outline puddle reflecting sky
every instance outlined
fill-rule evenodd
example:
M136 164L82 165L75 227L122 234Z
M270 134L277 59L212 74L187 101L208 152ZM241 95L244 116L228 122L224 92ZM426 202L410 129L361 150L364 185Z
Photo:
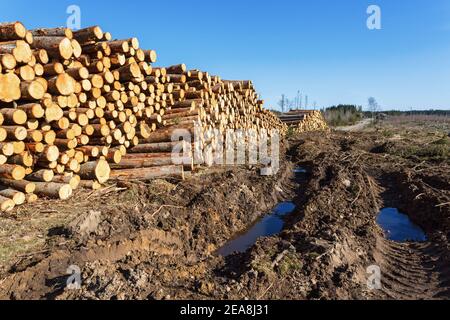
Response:
M292 213L296 207L292 202L282 202L275 207L271 214L261 219L245 233L230 241L224 246L220 248L217 252L218 255L227 256L236 252L244 252L256 242L258 238L276 234L282 231L284 224L282 217Z
M395 208L384 208L380 213L377 218L377 222L380 226L385 232L387 239L398 242L412 241L419 242L423 242L427 240L426 236L424 232L420 227L416 225L410 220L408 216L400 212Z

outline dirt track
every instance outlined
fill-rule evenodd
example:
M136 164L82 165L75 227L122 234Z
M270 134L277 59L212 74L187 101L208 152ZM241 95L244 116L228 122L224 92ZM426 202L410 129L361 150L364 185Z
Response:
M257 168L216 168L213 173L201 173L184 182L173 181L131 185L125 190L110 189L103 193L77 194L71 204L53 203L59 223L50 228L43 226L38 234L45 234L43 245L28 255L11 255L2 262L3 268L0 283L0 298L9 299L41 298L56 299L371 299L450 299L450 205L450 170L447 162L420 161L395 155L384 149L388 139L372 133L313 133L291 138L286 146L280 172L275 177L260 177ZM297 211L287 219L284 231L276 236L260 239L248 252L223 258L213 255L214 251L284 199L294 199ZM413 221L426 231L429 241L422 244L399 244L385 240L382 231L375 223L377 212L384 207L396 207L409 214ZM80 266L82 274L82 290L65 290L67 268L71 265ZM368 290L366 268L375 264L381 266L383 290ZM47 202L38 207L26 209L17 216L6 217L12 223L13 219L27 221L41 215ZM293 173L294 166L306 167L309 173L306 179L298 180ZM60 216L71 216L75 202L77 215L92 218L89 222L79 218L70 223ZM101 214L88 214L93 210Z

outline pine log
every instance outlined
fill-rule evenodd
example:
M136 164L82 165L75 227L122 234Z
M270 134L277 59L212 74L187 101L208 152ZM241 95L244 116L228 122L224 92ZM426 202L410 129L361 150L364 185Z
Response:
M6 22L0 23L0 39L1 41L8 40L16 40L25 38L27 31L23 24L17 21L15 22Z
M73 191L69 184L63 184L51 182L35 182L36 187L35 194L40 195L52 198L64 200L68 199L72 194Z
M170 177L179 179L184 180L184 171L183 166L170 165L172 166L166 166L145 168L131 169L112 170L111 173L110 178L112 181L135 180L148 180L160 178L165 178Z
M36 37L42 36L47 37L47 36L54 37L65 37L69 39L73 39L73 33L71 29L69 28L61 27L57 27L55 28L40 28L32 30L31 31L32 35Z
M18 63L28 63L32 60L33 54L32 56L32 51L29 44L22 40L16 40L18 41L0 42L0 54L12 54Z
M14 204L16 205L20 205L24 203L25 203L26 198L24 193L13 189L3 189L5 190L0 190L0 196L13 200Z
M70 39L65 37L41 36L36 36L31 46L35 49L45 49L49 55L55 58L70 59L73 54L73 50L72 43Z
M6 108L2 108L0 111L4 119L4 123L7 124L18 125L22 125L26 123L27 121L27 114L23 111L19 109Z
M16 180L20 180L24 179L25 175L25 168L21 166L10 164L4 164L0 166L0 176L3 178L11 179Z
M93 41L98 41L102 39L104 34L103 33L102 29L98 26L92 26L90 27L78 30L73 32L73 36L80 44L84 44Z
M20 83L21 98L27 100L39 100L43 98L45 94L45 89L42 84L38 81L24 81Z
M14 201L6 197L0 195L0 210L3 212L8 212L14 209L15 206Z
M6 74L0 74L0 101L6 102L10 102L16 100L18 100L21 96L21 83L19 77L13 73L8 73Z
M11 188L17 190L27 193L33 193L35 189L35 183L24 180L15 180L4 178L0 178L0 182L1 184Z
M68 96L74 93L75 91L76 82L74 78L72 78L69 74L65 73L62 73L57 76L52 78L48 80L48 89L50 93L58 95L59 94L64 96Z
M101 159L97 161L88 162L81 165L80 169L79 174L82 179L95 179L100 183L104 183L108 181L110 174L110 167L107 161Z
M15 57L11 54L1 54L0 57L0 61L1 67L2 65L5 70L12 70L16 67L17 63Z
M26 177L26 180L30 181L43 182L50 182L53 180L54 174L52 170L45 169L41 169L34 172Z

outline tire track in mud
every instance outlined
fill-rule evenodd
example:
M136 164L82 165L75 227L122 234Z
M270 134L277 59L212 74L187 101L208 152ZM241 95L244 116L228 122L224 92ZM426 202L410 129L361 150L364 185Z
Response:
M407 212L409 217L426 231L428 239L426 242L407 242L401 243L387 240L381 231L377 238L374 256L381 269L381 280L382 288L371 293L370 297L374 299L398 299L415 300L450 299L450 247L445 235L447 222L445 211L436 207L435 202L447 193L446 188L426 188L423 177L407 171L397 172L385 171L380 174L376 174L377 183L383 191L378 195L383 198L384 207L398 207Z
M337 239L334 243L339 246L326 260L331 269L323 273L318 292L314 297L336 298L341 299L364 297L368 299L394 299L398 300L419 299L450 299L450 247L448 241L448 211L435 205L446 201L447 189L443 183L428 189L421 176L413 174L415 169L399 168L389 163L389 159L372 158L370 153L359 150L353 145L354 141L342 136L334 136L335 139L326 141L328 149L326 153L320 153L322 149L314 150L313 141L307 141L306 155L313 158L316 186L310 184L310 198L315 206L314 215L309 215L310 223L302 223L302 228L307 229L314 225L312 236L321 238L321 233L328 228L341 229L348 227L347 239L352 239L357 229L352 223L357 223L358 219L366 215L369 219L367 226L360 225L361 230L365 230L366 236L354 238L350 243L350 251L346 252L339 244L346 244L344 239ZM405 208L404 212L410 212L412 220L425 227L429 241L422 243L397 243L385 239L382 230L376 224L376 211L383 206ZM339 267L353 266L357 269L366 268L371 260L381 268L381 290L362 290L361 294L350 295L352 288L351 282L338 282L328 286L326 280L332 274L343 275ZM333 209L325 200L353 190L342 191L339 181L347 177L350 182L357 187L355 200L347 200L350 204L347 209L336 204ZM335 214L356 211L351 220L333 221L331 225L328 219L324 224L315 225L324 211L329 217L335 210ZM356 272L353 279L364 287L366 283L364 274ZM367 248L368 255L356 257L350 253L359 249L363 249ZM365 205L359 202L361 191L365 194L364 198L370 201ZM337 170L330 170L334 163L338 165ZM340 158L353 162L346 165ZM356 179L360 174L367 179ZM356 163L364 156L364 162ZM327 193L326 188L334 190ZM430 179L434 181L434 174Z
M103 246L96 246L92 248L81 248L75 251L65 250L56 251L33 266L22 271L13 274L9 277L0 280L0 299L40 299L44 297L54 297L64 290L65 283L68 276L66 269L72 265L82 266L87 262L91 262L100 260L116 262L131 254L146 252L166 256L180 257L183 253L183 242L177 234L166 232L156 229L150 229L141 231L122 239L118 241L113 241ZM25 296L20 295L25 291Z
M368 298L375 299L416 300L448 299L450 296L450 289L449 285L450 275L450 267L444 256L443 250L436 244L430 242L420 243L397 243L380 238L377 242L377 247L378 253L374 256L381 269L381 289L372 291Z

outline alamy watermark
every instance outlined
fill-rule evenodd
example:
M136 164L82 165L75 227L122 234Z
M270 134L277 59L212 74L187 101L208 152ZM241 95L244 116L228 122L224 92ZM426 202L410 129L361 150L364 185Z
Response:
M280 136L278 130L258 130L251 129L245 130L235 129L228 129L223 132L216 129L202 130L201 126L196 125L193 130L185 129L176 129L172 134L172 142L177 142L173 148L172 153L172 163L176 165L187 165L194 159L194 164L201 165L205 164L209 166L216 165L261 165L261 175L275 175L279 170Z
M77 30L81 29L81 8L77 5L71 5L67 7L66 12L69 16L67 19L66 24L67 28L74 29L72 30Z
M372 265L368 267L367 266L366 273L369 275L367 279L367 285L368 289L373 290L378 290L382 289L381 280L381 268L377 265Z
M381 30L382 26L381 15L381 10L380 6L376 5L369 5L367 9L367 14L369 15L366 22L367 28L370 30Z
M66 273L69 276L66 281L66 288L69 290L77 290L81 289L81 268L76 265L72 265L67 268Z

